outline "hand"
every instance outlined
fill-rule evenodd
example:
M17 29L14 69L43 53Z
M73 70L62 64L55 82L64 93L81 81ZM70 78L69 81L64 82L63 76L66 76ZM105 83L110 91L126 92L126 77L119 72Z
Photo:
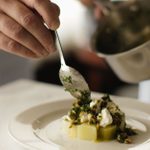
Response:
M60 23L59 21L59 17L60 11L58 6L48 0L0 0L0 49L4 49L3 50L20 56L33 58L37 58L46 56L51 52L55 50L55 46L54 41L52 34L52 30L54 30L58 28ZM48 28L45 26L43 22L45 22L48 27Z
M101 2L102 1L94 0L80 0L82 4L83 3L86 7L91 8L93 9L92 13L93 11L93 16L97 21L101 21L101 20L104 15L104 11L106 11L106 7L105 9L104 7Z
M94 1L92 0L79 0L86 6L91 7L93 5Z

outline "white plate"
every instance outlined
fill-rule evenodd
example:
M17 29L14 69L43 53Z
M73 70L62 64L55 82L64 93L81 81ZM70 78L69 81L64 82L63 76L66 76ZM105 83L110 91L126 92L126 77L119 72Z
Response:
M62 134L61 129L61 117L66 114L70 107L72 103L71 99L67 99L55 102L44 103L40 105L25 110L12 118L10 122L8 127L11 137L21 144L27 148L31 149L48 150L85 150L105 150L103 149L110 150L108 149L115 150L126 150L132 147L134 147L146 141L150 138L150 105L144 104L137 101L133 101L132 99L127 98L119 98L115 97L113 99L126 114L127 118L132 119L135 123L137 122L142 130L148 130L145 132L139 132L139 134L133 137L133 144L121 144L116 141L95 143L95 142L84 141L75 139L69 139Z

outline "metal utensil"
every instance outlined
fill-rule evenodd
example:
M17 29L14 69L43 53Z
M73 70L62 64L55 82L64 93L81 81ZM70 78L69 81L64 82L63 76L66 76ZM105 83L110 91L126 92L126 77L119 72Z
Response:
M128 0L117 3L117 0L96 0L102 3L101 4L108 12L101 20L96 31L92 39L92 44L93 48L100 57L104 57L110 66L119 78L124 81L130 83L138 83L141 81L150 79L150 25L149 16L150 8L148 4L149 0ZM116 3L112 3L112 1L116 1ZM138 13L140 15L137 17Z
M58 49L60 57L61 65L59 72L59 77L61 82L67 91L69 91L71 95L75 97L76 98L80 99L84 97L90 98L88 97L90 97L90 93L91 93L89 89L89 87L87 83L81 74L75 69L67 65L66 66L65 60L63 55L63 51L59 36L56 30L55 35L56 33L57 43Z

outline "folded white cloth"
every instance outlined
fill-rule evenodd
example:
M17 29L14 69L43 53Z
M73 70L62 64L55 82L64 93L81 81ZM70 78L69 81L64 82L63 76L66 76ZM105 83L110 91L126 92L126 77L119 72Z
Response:
M145 103L150 103L150 80L148 80L141 82L139 85L139 95L138 96L139 100Z

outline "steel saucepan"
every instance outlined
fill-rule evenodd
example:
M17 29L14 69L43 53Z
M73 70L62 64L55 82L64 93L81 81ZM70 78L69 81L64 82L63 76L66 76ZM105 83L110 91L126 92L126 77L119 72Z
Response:
M149 18L150 11L150 7L146 7L146 2L149 3L148 0L131 0L126 2L114 3L110 3L110 1L99 0L103 6L104 10L104 16L99 20L97 29L94 34L92 38L92 45L99 57L104 57L108 63L120 79L127 82L132 83L137 83L143 80L150 79L150 16Z

